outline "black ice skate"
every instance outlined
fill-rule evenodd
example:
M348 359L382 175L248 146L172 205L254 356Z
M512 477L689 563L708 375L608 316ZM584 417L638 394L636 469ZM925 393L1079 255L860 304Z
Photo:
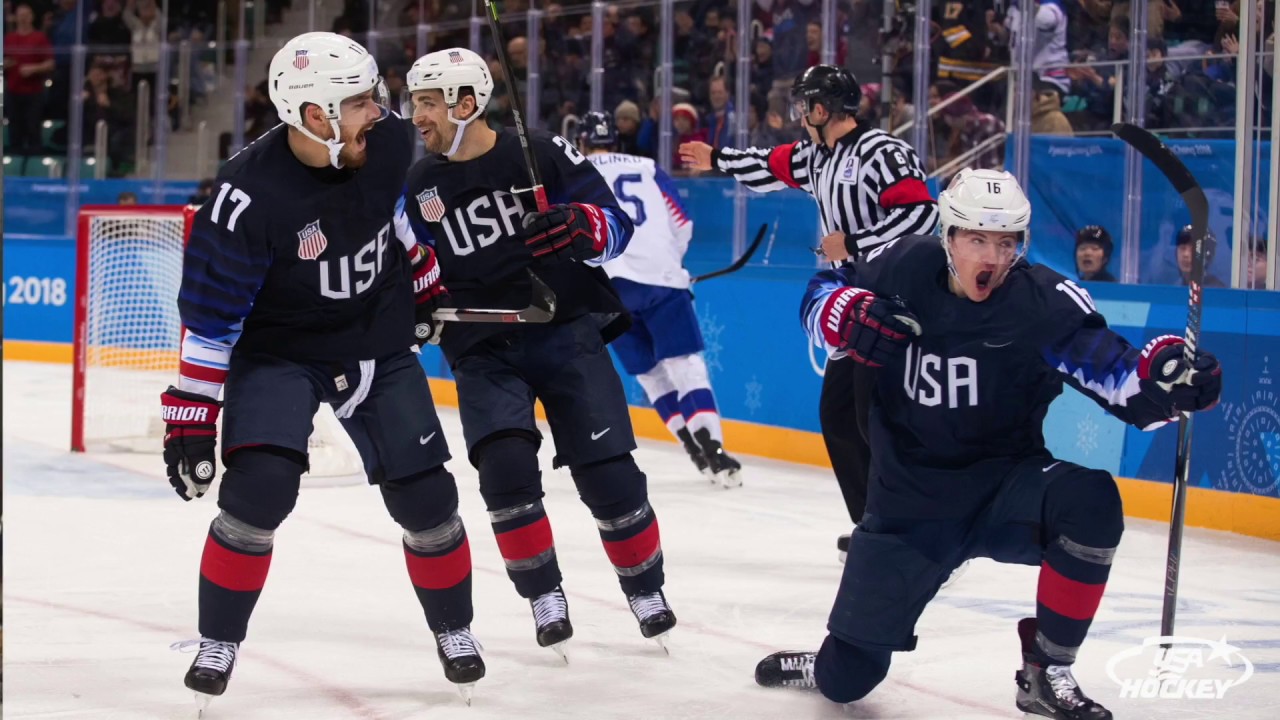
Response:
M708 462L701 449L693 438L688 428L682 428L676 433L699 472L710 479L714 479Z
M557 653L567 665L568 661L564 646L573 635L573 628L569 618L566 598L561 587L530 600L531 607L535 621L537 642L542 647L549 647Z
M837 540L838 558L841 564L845 564L847 559L848 550L851 536L850 534L839 535Z
M709 430L705 428L697 431L694 435L708 463L713 482L719 482L722 487L727 488L738 487L742 485L741 464L724 450L722 444L711 437Z
M817 687L814 672L816 652L778 652L766 657L758 663L755 672L755 681L763 687L781 687L808 690L813 690Z
M444 670L446 679L455 684L467 705L471 705L472 696L474 685L485 676L486 668L479 651L479 644L467 626L459 629L436 634L438 656Z
M238 643L219 641L203 638L176 643L170 647L175 650L184 650L198 646L197 654L184 678L184 685L196 693L196 701L198 708L198 716L202 716L213 697L223 695L236 662L238 651Z
M1033 651L1037 627L1035 619L1025 618L1018 623L1018 630L1023 649L1023 668L1014 674L1017 686L1016 705L1022 712L1062 720L1112 720L1113 716L1111 712L1085 695L1074 678L1069 665L1041 665Z
M642 635L646 638L654 639L664 651L670 654L665 642L666 634L677 624L677 620L662 591L635 595L628 598L631 609L639 624Z

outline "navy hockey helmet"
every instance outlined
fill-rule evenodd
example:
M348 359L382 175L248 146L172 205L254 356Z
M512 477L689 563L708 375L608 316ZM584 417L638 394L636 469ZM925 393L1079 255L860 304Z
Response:
M797 120L811 112L815 104L822 104L829 113L842 113L852 116L857 113L861 98L861 88L852 72L845 68L828 64L820 64L808 68L799 74L794 81L791 91L792 109L792 119Z
M1211 231L1206 231L1206 235L1204 241L1204 264L1207 269L1213 262L1217 242L1216 238ZM1194 240L1192 226L1188 224L1181 229L1176 237L1176 245L1192 244Z
M579 124L579 140L584 146L600 148L608 148L616 146L618 142L618 131L612 115L606 111L592 111L585 114Z

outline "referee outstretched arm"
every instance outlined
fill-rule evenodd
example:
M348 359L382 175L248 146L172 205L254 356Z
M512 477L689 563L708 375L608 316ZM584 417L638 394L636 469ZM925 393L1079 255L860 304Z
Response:
M903 236L933 233L938 223L937 205L927 192L922 164L910 145L878 129L858 124L854 116L862 93L849 70L821 64L803 72L792 87L793 113L802 118L810 139L771 148L715 149L699 141L680 145L681 159L694 169L724 171L755 192L769 192L789 187L801 189L816 198L820 214L823 255L832 262L855 259L888 242Z

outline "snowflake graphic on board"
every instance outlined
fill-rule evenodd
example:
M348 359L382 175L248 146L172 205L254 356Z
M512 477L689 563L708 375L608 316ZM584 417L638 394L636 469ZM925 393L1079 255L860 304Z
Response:
M762 393L764 386L758 382L756 376L753 375L750 381L746 383L745 387L746 393L744 404L748 409L750 414L754 416L757 411L762 408Z
M715 315L710 312L708 307L704 306L699 313L699 323L704 342L703 356L710 376L716 370L724 370L719 358L722 347L720 339L725 326L717 322Z
M1076 446L1086 457L1098 448L1098 435L1100 428L1092 416L1087 415L1077 423L1077 439Z

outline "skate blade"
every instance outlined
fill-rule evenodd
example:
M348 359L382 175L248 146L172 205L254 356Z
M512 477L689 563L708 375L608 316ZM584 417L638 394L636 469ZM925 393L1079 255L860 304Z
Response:
M193 692L196 705L198 719L203 718L205 713L209 707L214 696L198 692Z
M569 664L569 660L566 647L568 640L566 640L549 646L564 662L567 666Z
M668 632L663 632L651 638L663 651L669 657L671 653L669 648L667 645Z
M713 478L713 482L717 482L725 489L730 489L740 487L744 484L740 471L722 471Z
M847 563L847 552L839 551L838 554L838 560L842 565Z
M474 681L469 683L461 683L456 685L458 692L465 703L469 708L472 704L472 701L474 690L476 684Z

